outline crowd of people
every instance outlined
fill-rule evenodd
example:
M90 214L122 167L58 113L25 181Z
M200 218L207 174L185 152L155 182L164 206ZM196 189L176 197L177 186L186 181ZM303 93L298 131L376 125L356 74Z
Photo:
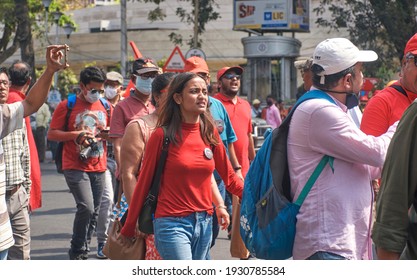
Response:
M137 237L146 238L146 260L208 260L220 229L227 230L231 241L231 255L243 259L252 258L248 250L240 250L237 254L233 248L245 249L240 233L240 203L246 174L255 155L252 119L261 117L273 129L278 129L290 110L274 95L268 95L263 102L255 98L251 103L239 96L240 84L244 68L238 66L224 67L216 72L216 89L210 88L211 78L207 62L198 56L187 59L183 73L164 73L150 57L141 57L132 62L130 81L133 86L125 99L122 74L114 71L106 73L98 67L86 67L80 73L78 94L59 103L54 112L47 133L48 140L64 143L62 155L63 174L76 206L72 236L68 253L70 260L85 260L89 257L91 240L95 232L97 237L97 258L108 258L103 252L111 222L127 213L121 236L127 244ZM359 96L363 83L362 65L378 59L378 55L372 50L360 50L346 38L326 39L317 45L311 58L296 62L294 66L301 71L304 92L316 89L328 95L334 102L323 99L310 99L299 105L293 114L288 135L288 159L292 198L297 198L314 168L324 155L332 156L335 160L322 171L300 209L297 219L293 258L312 260L375 259L417 259L417 226L415 210L417 206L417 181L412 160L415 155L415 118L417 90L417 33L408 42L404 50L399 80L389 85L369 100L363 113L359 108ZM62 46L50 46L47 50L47 69L25 97L31 81L28 65L20 60L7 69L0 68L0 100L2 159L0 173L0 259L30 259L30 211L40 206L40 178L39 163L45 160L45 135L50 115L43 102L50 88L53 73L67 66L60 62ZM144 234L138 227L138 221L158 166L165 141L168 141L167 156L162 174L153 222L154 234ZM27 116L37 111L34 136Z

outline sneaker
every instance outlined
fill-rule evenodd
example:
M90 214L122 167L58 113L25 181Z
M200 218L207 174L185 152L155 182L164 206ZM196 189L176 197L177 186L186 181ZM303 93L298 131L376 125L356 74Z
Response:
M71 249L69 249L68 253L69 255L69 259L72 260L87 260L88 258L88 253L85 251L81 251L75 252Z
M107 257L103 252L103 250L105 243L98 243L97 252L96 256L97 256L98 259L107 259Z

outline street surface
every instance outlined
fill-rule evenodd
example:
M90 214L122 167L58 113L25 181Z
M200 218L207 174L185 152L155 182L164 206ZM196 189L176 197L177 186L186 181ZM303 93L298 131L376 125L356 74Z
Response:
M32 239L31 248L31 258L34 260L68 260L68 253L72 231L72 225L75 213L75 202L68 188L63 175L56 173L55 164L50 162L50 152L47 152L47 156L45 163L41 163L42 177L42 207L34 211L31 216L31 235ZM211 252L212 259L219 260L228 260L237 259L231 257L229 251L230 242L227 238L227 232L221 231L214 247ZM97 242L95 236L92 241L89 259L97 260L96 255Z

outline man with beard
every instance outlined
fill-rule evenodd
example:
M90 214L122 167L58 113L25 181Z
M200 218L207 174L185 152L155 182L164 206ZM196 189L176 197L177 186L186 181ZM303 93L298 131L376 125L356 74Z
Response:
M238 167L241 171L244 178L248 171L250 162L255 156L254 144L252 136L251 105L247 101L239 97L238 94L240 87L241 74L243 73L243 69L237 65L233 67L222 67L217 73L218 84L220 92L213 96L222 102L226 109L237 137L237 141L233 143L235 150L237 159L241 166ZM237 197L234 197L233 202L232 224L232 246L231 250L233 256L239 257L244 259L250 256L247 250L246 254L238 255L233 254L234 248L233 235L240 235L239 228L238 218L240 210L237 206L238 202ZM239 236L237 237L237 246L241 247L244 246L243 242Z

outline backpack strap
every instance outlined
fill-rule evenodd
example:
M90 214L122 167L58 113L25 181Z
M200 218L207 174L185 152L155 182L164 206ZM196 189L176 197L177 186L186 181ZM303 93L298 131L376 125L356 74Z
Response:
M75 95L69 95L67 99L67 113L66 113L64 129L66 131L68 130L68 126L69 118L71 114L73 108L74 108L76 101L77 96Z
M329 163L333 171L333 164L334 158L330 156L326 155L321 159L321 160L306 183L297 199L294 203L299 206L301 206L311 189L319 176L327 163Z
M110 114L110 105L108 101L109 100L104 99L106 98L100 97L100 101L105 109L106 109L108 120L110 124L111 115Z
M77 96L75 95L69 95L67 99L67 111L65 119L65 123L64 130L66 131L68 130L68 126L69 118L74 107L76 103ZM105 98L101 97L100 96L100 101L104 108L106 109L108 119L109 121L111 116L110 113L110 105L108 101Z
M272 133L271 145L270 166L272 171L272 177L274 185L280 193L281 193L290 201L292 201L290 184L290 180L287 159L287 139L291 120L295 111L300 104L311 99L324 99L336 105L336 103L328 94L320 90L313 90L306 93L300 97L280 126L275 129Z
M401 85L394 84L389 86L389 87L393 88L399 92L401 93L408 98L407 94L405 90Z

